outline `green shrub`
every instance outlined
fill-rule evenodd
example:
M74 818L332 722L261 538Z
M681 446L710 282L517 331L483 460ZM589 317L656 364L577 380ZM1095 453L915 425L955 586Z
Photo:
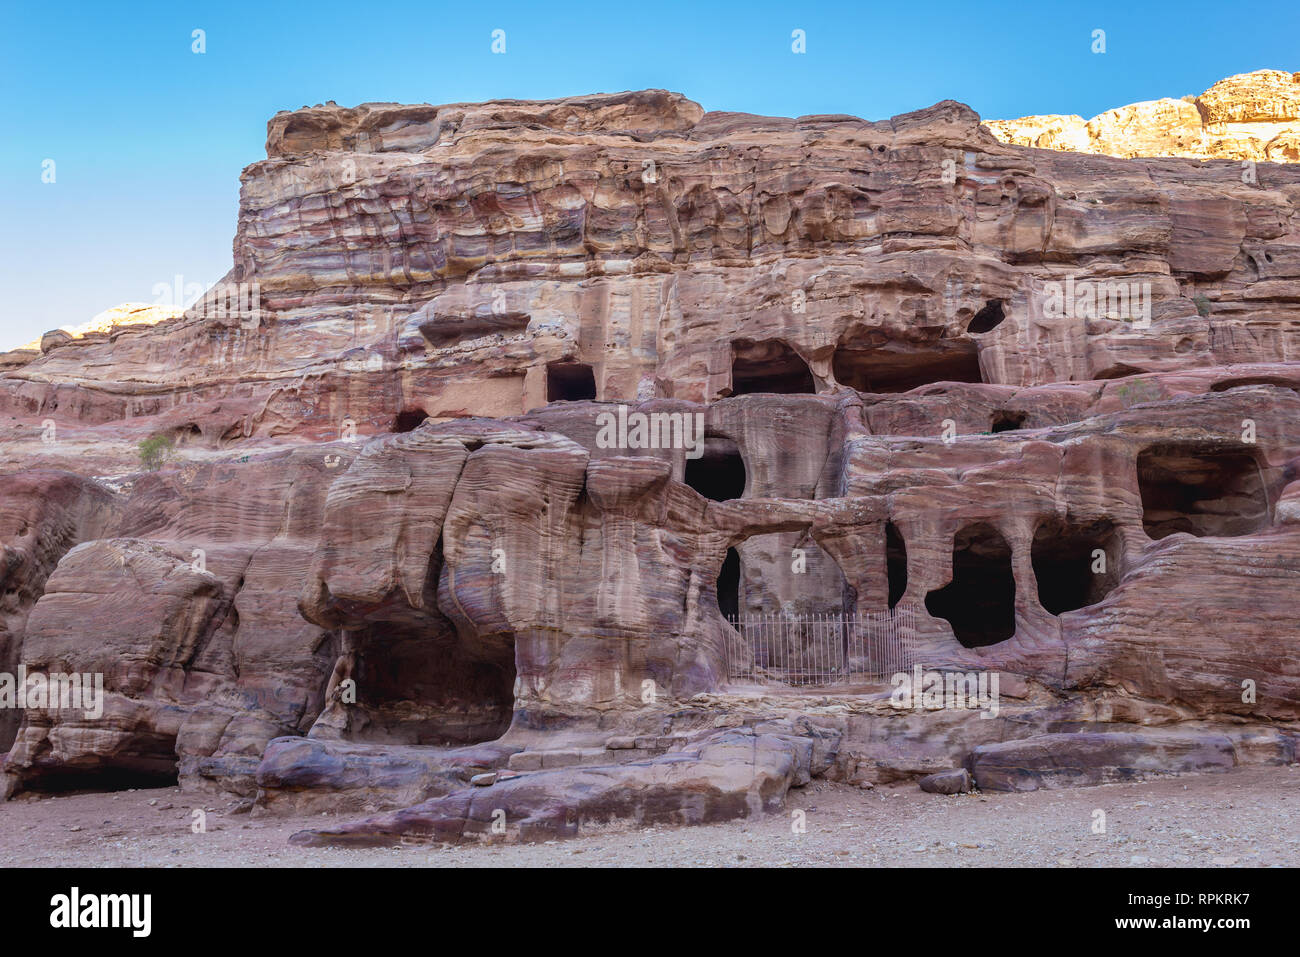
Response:
M1211 306L1210 301L1204 296L1197 295L1193 300L1195 304L1199 316L1206 317L1210 316Z
M162 466L168 457L173 447L173 441L171 437L162 435L156 435L140 442L138 446L142 467L148 471L156 471Z

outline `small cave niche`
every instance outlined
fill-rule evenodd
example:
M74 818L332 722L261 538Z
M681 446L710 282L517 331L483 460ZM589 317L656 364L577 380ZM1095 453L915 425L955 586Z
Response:
M412 408L401 411L395 418L390 429L390 433L408 433L414 430L428 418L428 414L421 408Z
M906 591L908 578L907 565L907 551L905 542L901 534L892 521L887 521L885 531L886 564L888 587L888 604L891 609L897 605Z
M202 432L199 426L195 423L191 422L173 429L171 433L173 444L178 446L187 445L202 438Z
M733 547L728 549L716 582L716 592L719 609L723 617L729 621L735 621L739 616L740 603L739 594L741 571L741 564L738 551Z
M957 639L963 647L972 648L995 644L1012 637L1015 631L1015 581L1012 566L1012 551L1004 536L991 524L980 522L962 528L953 539L953 578L948 585L928 593L924 604L931 615L949 622Z
M847 342L837 347L832 357L832 370L836 382L863 393L900 393L939 382L982 382L978 351L974 342L967 340L938 340L931 343L887 342L879 345Z
M1094 373L1093 379L1098 381L1119 379L1146 374L1146 370L1122 363L1117 363Z
M34 767L25 771L21 786L24 791L52 794L82 792L100 793L177 787L180 780L175 760L160 760L125 766L118 765L93 768L52 768Z
M1237 388L1264 385L1290 389L1294 391L1300 391L1291 381L1277 376L1255 376L1232 378L1218 381L1211 386L1211 392L1223 392Z
M546 392L547 402L595 400L598 395L593 367L588 364L570 361L549 363L547 367Z
M732 379L731 395L764 393L787 394L816 394L816 381L807 363L789 344L776 340L757 342L738 340L733 343Z
M513 641L482 640L471 647L461 641L449 624L416 627L408 623L379 622L355 634L355 667L351 676L356 682L356 701L346 740L371 743L442 746L460 746L495 740L507 731L513 714L516 668Z
M731 440L715 436L705 436L703 454L697 459L686 459L684 482L706 498L716 501L724 501L743 497L746 484L746 472L743 459L735 442Z
M983 334L991 331L1002 323L1006 317L1002 299L994 299L988 301L974 316L967 327L967 332L971 334Z
M1087 523L1075 523L1055 516L1043 521L1037 528L1032 542L1031 559L1037 583L1039 602L1045 610L1055 615L1097 604L1115 587L1119 579L1119 551L1113 523L1105 519Z
M1254 455L1240 446L1221 447L1171 444L1158 444L1144 449L1137 457L1137 475L1143 509L1143 525L1150 539L1160 539L1180 531L1197 536L1234 536L1248 534L1267 525L1270 520L1269 502L1261 469Z
M997 433L1019 430L1023 428L1028 417L1027 413L1022 411L998 410L993 413L991 420L990 432Z

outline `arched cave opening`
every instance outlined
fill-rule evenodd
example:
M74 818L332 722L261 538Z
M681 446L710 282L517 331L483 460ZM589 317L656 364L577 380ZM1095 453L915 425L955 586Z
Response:
M1011 563L1012 551L1004 536L991 524L980 522L962 528L953 539L953 577L949 584L928 594L924 603L932 616L948 620L958 641L967 649L991 645L1012 637L1015 631L1015 581Z
M1278 376L1247 376L1220 380L1211 386L1211 392L1222 392L1237 388L1265 385L1291 389L1295 391L1300 391L1293 382Z
M741 572L741 565L738 551L734 547L728 549L716 583L716 591L719 609L724 618L730 621L738 619L740 606L739 591Z
M1151 539L1160 539L1177 532L1185 532L1197 536L1234 536L1248 534L1267 525L1270 520L1269 502L1261 470L1254 456L1242 447L1223 447L1170 444L1158 444L1142 450L1137 457L1137 475L1143 508L1143 525Z
M705 497L718 502L742 497L745 491L746 472L743 460L735 441L715 436L705 436L703 455L696 459L686 459L684 482Z
M816 383L808 364L791 346L778 340L757 341L739 340L733 343L732 379L731 395L763 393L792 394L810 394L816 392Z
M1039 600L1044 609L1054 615L1097 604L1115 587L1119 579L1119 551L1113 523L1104 519L1088 523L1076 523L1054 516L1043 521L1036 529L1031 548L1031 560L1037 582Z
M891 609L898 604L906 590L908 578L907 569L907 551L905 542L901 534L893 522L886 522L885 534L887 576L888 584L888 604Z
M888 342L878 345L847 342L837 348L832 357L832 370L836 382L863 393L901 393L926 385L944 381L980 383L982 379L977 347L972 340L937 340L929 343Z
M432 630L405 623L381 622L353 634L356 662L351 676L355 681L355 705L350 708L346 740L372 743L439 746L460 746L495 740L508 730L513 712L516 669L513 636L486 636L467 646L448 623Z
M1023 411L999 410L994 412L991 421L991 433L999 433L1009 431L1015 431L1023 428L1028 416Z
M410 408L402 411L396 416L390 429L391 433L408 433L414 430L429 417L424 410L419 408Z
M978 311L967 326L967 332L973 334L982 334L991 331L1003 322L1006 317L1002 299L994 299L986 302L985 306Z
M547 367L547 402L595 400L598 395L593 367L588 364L570 361L549 363Z

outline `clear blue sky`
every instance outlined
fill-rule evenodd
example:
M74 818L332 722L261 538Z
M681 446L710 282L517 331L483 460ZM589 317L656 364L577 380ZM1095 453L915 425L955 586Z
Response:
M1300 70L1300 2L984 2L795 3L632 0L604 3L333 2L239 2L36 3L7 0L0 15L3 149L0 156L0 251L5 293L0 299L0 348L8 348L59 325L76 325L118 301L154 301L153 286L181 273L187 282L215 283L230 266L240 169L264 156L265 123L276 111L332 100L344 105L375 101L444 103L506 97L541 98L654 87L681 91L707 108L779 115L846 113L877 120L951 97L967 103L988 119L1052 112L1091 115L1128 102L1198 93L1225 75L1263 68ZM491 32L506 30L506 55L491 53ZM1107 53L1091 53L1091 32L1106 30ZM791 31L806 31L807 53L791 53ZM191 53L193 29L206 30L206 53ZM40 181L44 159L55 159L56 183Z

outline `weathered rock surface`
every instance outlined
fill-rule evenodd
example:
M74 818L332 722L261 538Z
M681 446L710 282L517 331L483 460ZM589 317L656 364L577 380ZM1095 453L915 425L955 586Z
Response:
M985 122L989 130L1002 142L1047 149L1125 157L1169 156L1202 159L1232 159L1257 162L1290 163L1300 161L1300 73L1272 70L1261 70L1225 78L1200 95L1141 102L1109 110L1087 121L1076 115L1043 115Z
M611 766L540 771L500 781L486 789L468 788L392 813L329 828L298 832L290 841L304 845L342 844L356 846L390 844L395 840L406 842L452 843L467 840L547 840L574 836L590 825L620 820L646 825L702 824L779 809L789 787L805 783L819 770L813 742L802 735L723 731L704 739L698 747L651 760Z
M1148 731L1139 733L1125 732L1050 734L976 748L970 757L971 774L981 790L1020 791L1122 782L1153 775L1187 772L1225 771L1236 765L1232 741L1227 735L1192 732Z
M304 841L458 840L486 833L500 808L514 837L563 836L587 820L699 822L771 809L816 774L867 786L971 766L977 782L1096 783L1122 775L1284 759L1300 719L1300 166L1260 163L1249 183L1235 161L1137 160L1044 151L998 142L967 107L950 101L886 121L709 113L677 94L650 91L545 102L305 108L270 121L267 158L244 171L232 274L185 316L50 341L0 361L1 650L6 668L103 674L103 715L38 706L2 724L6 789L167 780L255 797L260 808L339 808L390 813L302 837ZM1001 678L996 702L891 702L890 677L848 649L844 615L893 627L893 661L954 684ZM1246 94L1210 90L1201 106L1231 125L1261 116ZM172 443L160 471L143 471L138 443L155 436ZM802 622L764 633L728 624L742 613Z
M972 781L970 773L964 768L957 768L930 774L919 779L918 784L920 788L928 793L943 794L947 795L965 793L971 789Z

